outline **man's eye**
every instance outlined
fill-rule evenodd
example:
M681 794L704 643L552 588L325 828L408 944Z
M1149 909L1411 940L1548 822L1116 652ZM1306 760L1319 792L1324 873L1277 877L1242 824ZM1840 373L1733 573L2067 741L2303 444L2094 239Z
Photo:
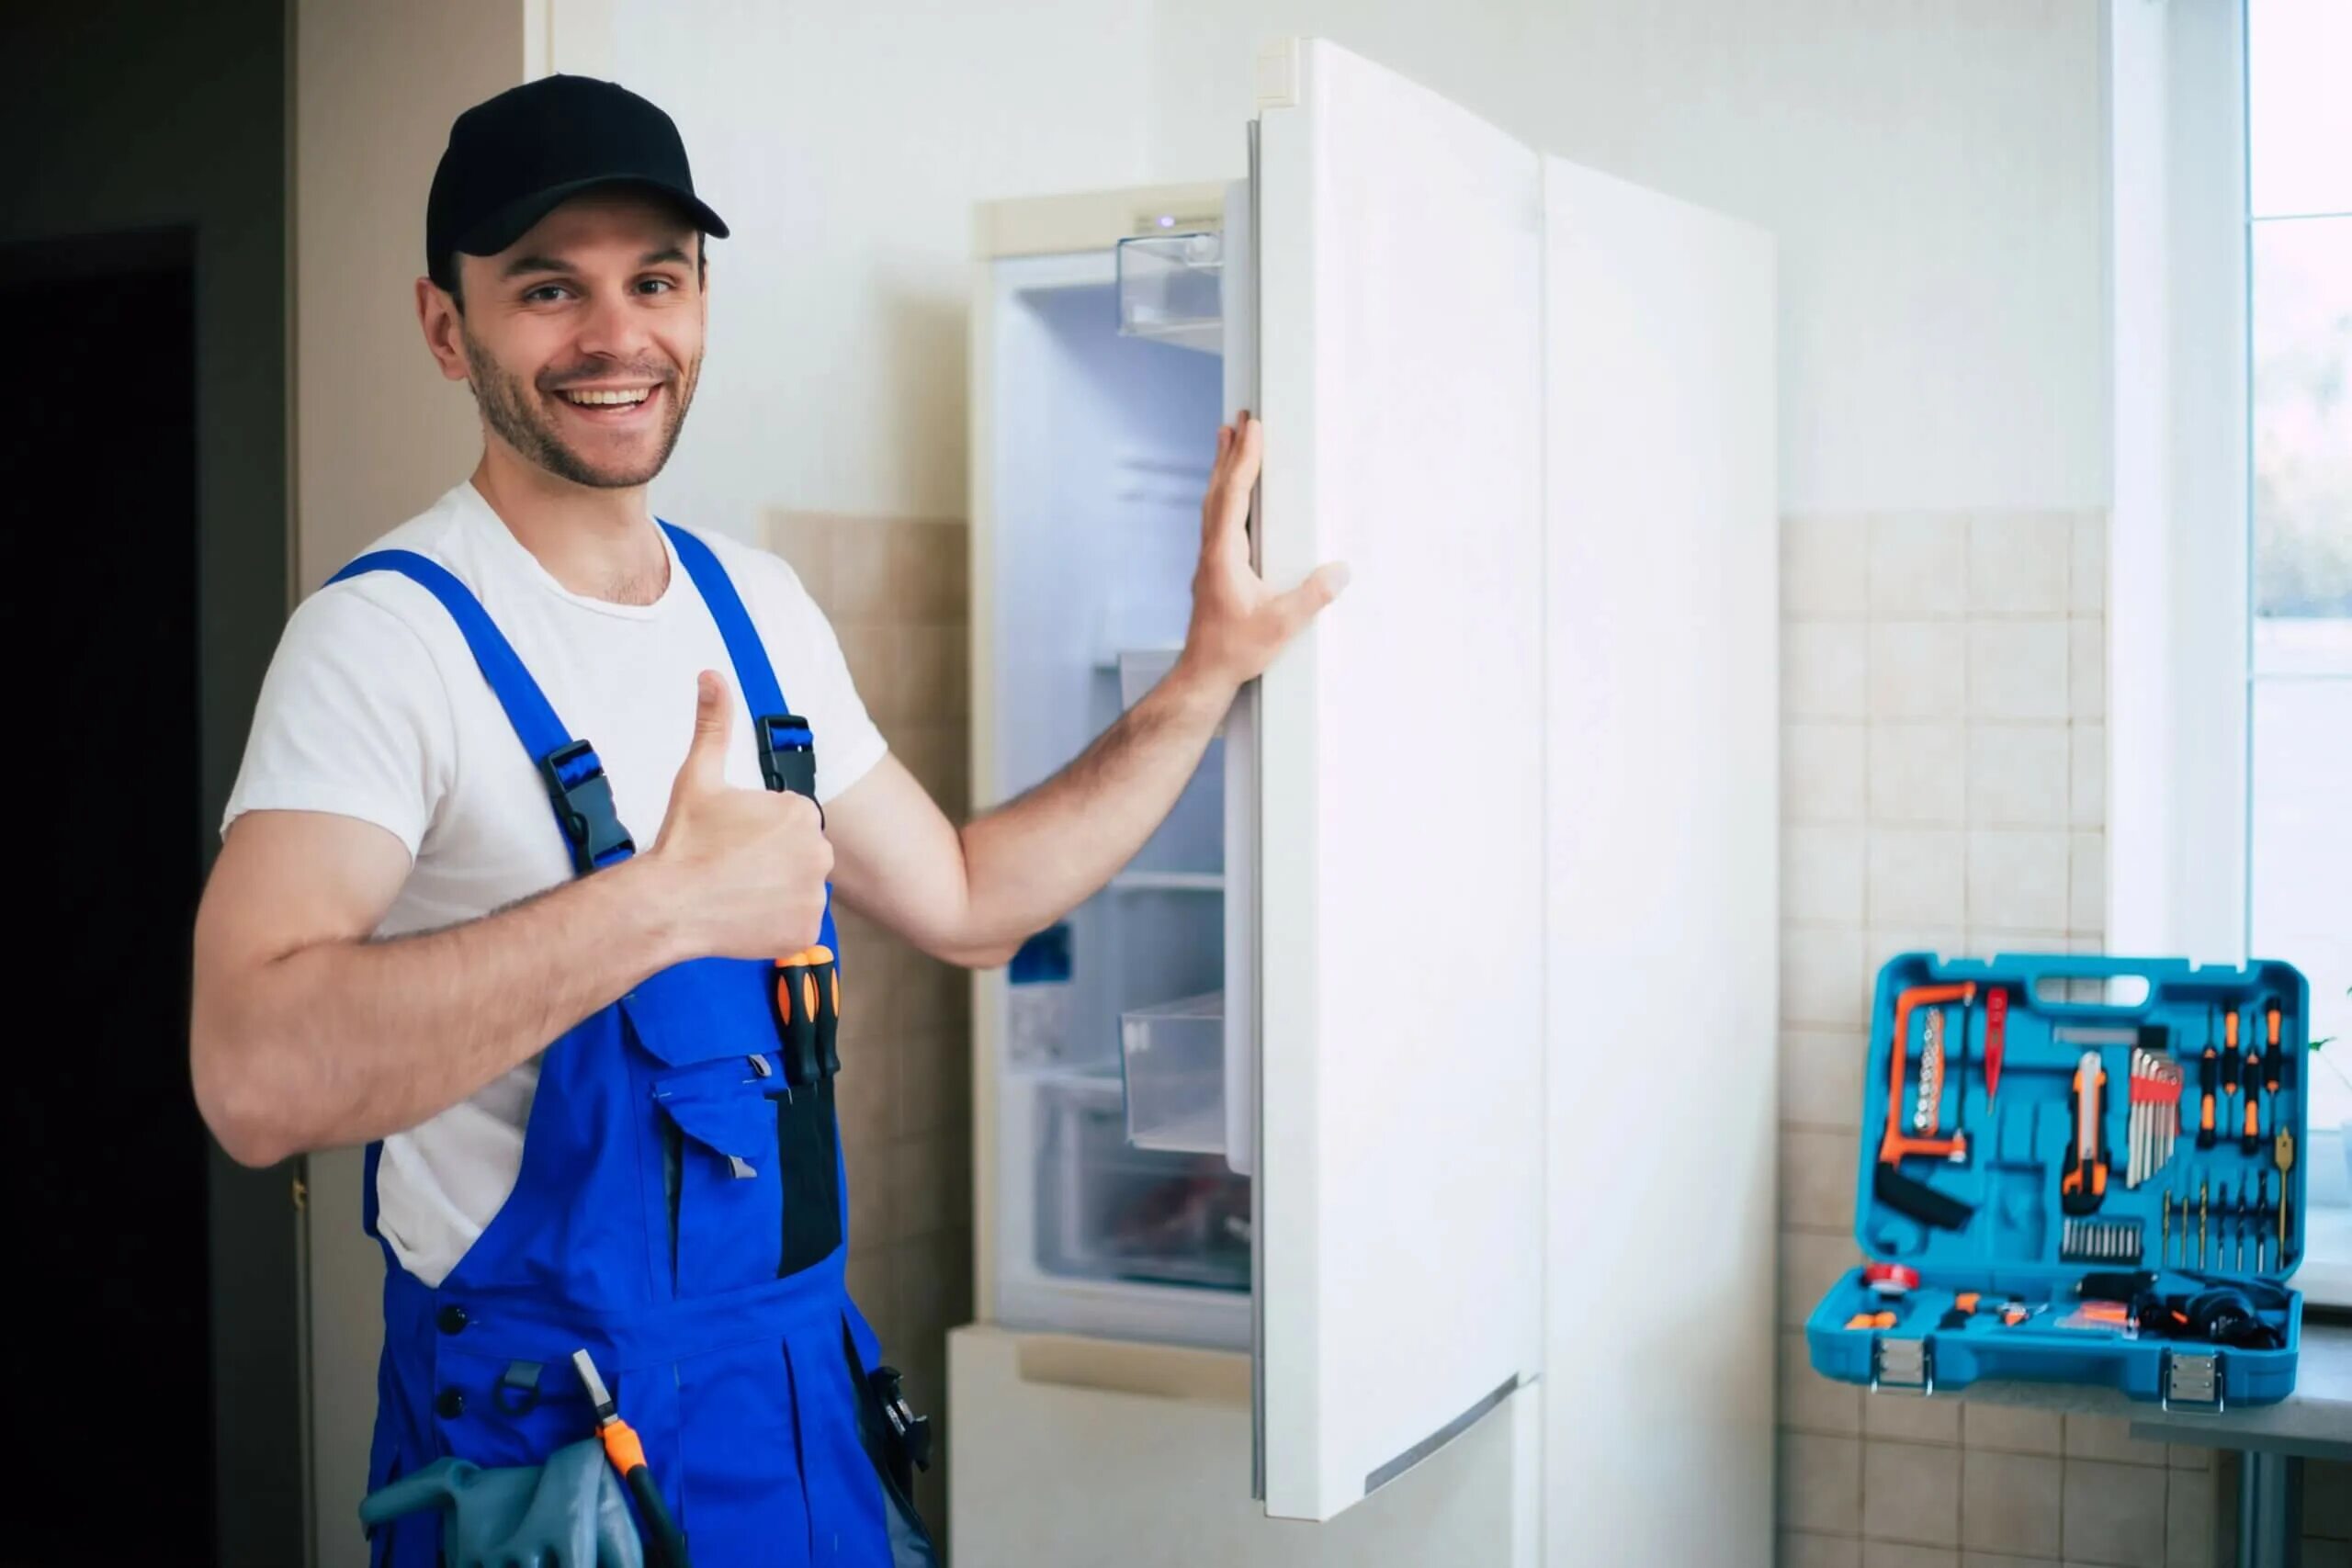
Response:
M526 302L536 303L551 302L566 296L568 291L560 286L550 284L539 286L531 289L523 297Z
M673 292L676 287L671 280L664 278L649 278L641 281L639 285L640 291L657 293Z

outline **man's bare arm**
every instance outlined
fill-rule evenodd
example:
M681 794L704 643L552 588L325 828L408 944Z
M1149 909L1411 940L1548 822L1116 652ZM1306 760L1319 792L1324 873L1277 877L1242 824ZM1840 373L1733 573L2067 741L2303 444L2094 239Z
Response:
M756 957L793 952L815 939L831 858L813 807L800 797L728 788L721 774L729 710L718 681L706 673L698 690L695 741L678 779L660 840L647 853L490 916L436 932L381 941L369 938L409 873L406 851L389 831L355 819L309 812L255 811L232 825L205 894L197 924L190 1053L198 1105L230 1156L251 1166L406 1129L460 1101L662 967L706 953Z
M1203 543L1185 649L1170 673L1068 767L1021 797L957 829L903 767L888 758L826 808L837 859L835 885L844 902L899 931L920 948L951 962L983 966L1005 962L1022 941L1091 895L1133 857L1171 808L1241 683L1257 675L1345 582L1341 570L1326 566L1288 593L1271 592L1250 565L1246 520L1261 459L1261 427L1245 414L1237 427L1220 429L1215 470L1204 505Z

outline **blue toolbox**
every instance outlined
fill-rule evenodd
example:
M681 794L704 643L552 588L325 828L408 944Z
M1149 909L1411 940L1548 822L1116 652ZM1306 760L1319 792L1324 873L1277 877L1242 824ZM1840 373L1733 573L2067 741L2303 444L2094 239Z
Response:
M1833 1379L1917 1393L1959 1390L1983 1378L2105 1384L2175 1410L2278 1402L2294 1387L2302 1301L2286 1283L2302 1252L2308 1001L2305 978L2284 962L2197 967L2183 961L2030 954L1950 961L1909 952L1889 960L1877 976L1865 1079L1855 1232L1869 1262L1843 1277L1813 1313L1805 1329L1814 1368Z

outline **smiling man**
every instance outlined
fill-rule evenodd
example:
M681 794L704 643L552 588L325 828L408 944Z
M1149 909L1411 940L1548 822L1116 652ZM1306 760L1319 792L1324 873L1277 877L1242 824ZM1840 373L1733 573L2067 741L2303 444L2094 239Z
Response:
M698 1565L927 1562L932 1554L905 1499L915 1429L877 1371L879 1346L843 1290L844 1219L832 1077L862 1066L833 1035L854 964L834 940L833 897L945 961L991 964L1102 886L1167 814L1233 696L1332 595L1336 571L1276 595L1249 568L1244 527L1260 434L1248 417L1218 434L1186 646L1172 672L1066 770L1021 799L959 829L890 755L858 700L833 635L786 562L651 517L645 491L676 443L701 367L717 214L696 196L678 132L659 108L611 84L558 75L507 92L460 116L433 182L416 305L427 349L479 405L484 451L471 477L381 540L294 614L268 674L197 927L191 1062L198 1104L227 1152L250 1165L338 1145L368 1146L366 1224L388 1258L372 1490L451 1457L488 1466L534 1465L595 1429L577 1350L603 1373ZM442 1518L429 1508L376 1523L376 1562L424 1568L441 1560Z

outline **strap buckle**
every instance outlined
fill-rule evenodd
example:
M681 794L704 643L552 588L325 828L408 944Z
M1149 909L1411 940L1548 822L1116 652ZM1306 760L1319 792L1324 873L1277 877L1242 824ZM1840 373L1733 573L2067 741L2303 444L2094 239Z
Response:
M588 740L569 741L542 758L538 763L560 829L571 847L575 872L583 875L634 851L634 841L618 818L610 784Z
M763 778L769 791L797 793L814 800L816 781L813 731L805 719L788 713L759 716L754 726Z

